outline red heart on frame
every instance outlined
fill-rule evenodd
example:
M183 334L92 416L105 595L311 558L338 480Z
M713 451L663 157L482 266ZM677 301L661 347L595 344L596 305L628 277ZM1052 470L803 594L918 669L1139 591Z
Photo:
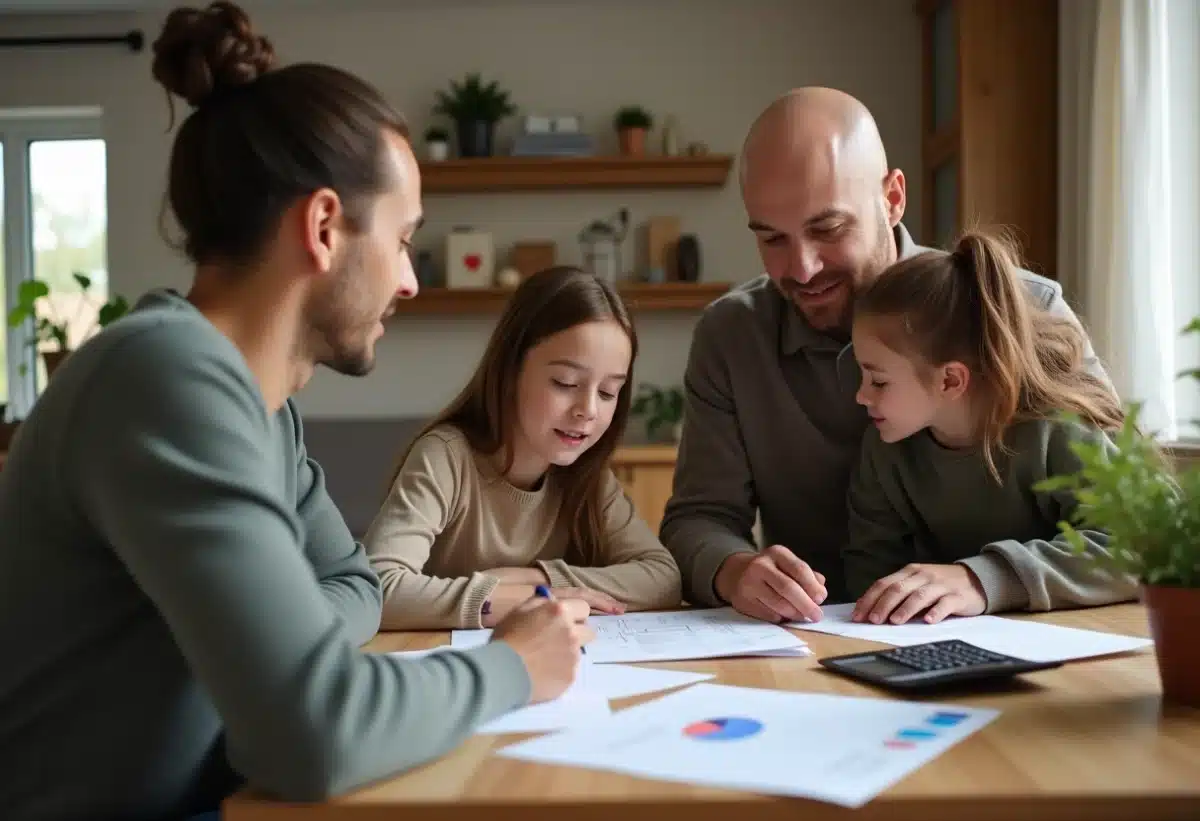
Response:
M477 254L469 254L464 257L463 261L466 267L471 271L475 271L480 267L482 260L481 255Z

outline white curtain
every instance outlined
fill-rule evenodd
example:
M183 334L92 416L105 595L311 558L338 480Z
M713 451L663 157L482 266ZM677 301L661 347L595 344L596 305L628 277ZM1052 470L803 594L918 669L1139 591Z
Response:
M1062 109L1061 252L1059 263L1069 295L1078 308L1123 400L1143 403L1143 426L1168 441L1197 434L1189 422L1200 414L1196 386L1176 380L1179 369L1196 366L1197 344L1178 335L1183 325L1200 311L1200 164L1197 160L1200 137L1200 75L1195 53L1200 44L1200 1L1185 0L1063 0L1062 11L1061 98Z

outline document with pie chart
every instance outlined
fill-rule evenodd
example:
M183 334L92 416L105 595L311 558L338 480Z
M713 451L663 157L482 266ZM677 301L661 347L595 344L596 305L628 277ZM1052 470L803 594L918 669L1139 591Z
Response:
M497 752L499 756L528 761L611 771L641 777L713 787L815 799L849 807L860 806L989 723L999 714L997 710L891 700L791 692L702 683L626 710L577 730L569 729L509 746Z

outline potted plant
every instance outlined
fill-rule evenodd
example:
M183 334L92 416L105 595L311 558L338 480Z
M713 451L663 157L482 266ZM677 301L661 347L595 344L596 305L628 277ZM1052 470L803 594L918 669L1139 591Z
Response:
M448 158L449 150L449 132L442 126L430 126L425 132L425 140L429 159L433 161L442 161Z
M461 157L485 157L492 156L495 126L499 121L516 112L516 107L511 103L509 92L500 89L497 80L484 84L479 73L469 73L462 82L450 81L450 91L438 91L434 113L443 115L455 123L459 153Z
M645 144L647 132L653 127L653 116L644 108L637 105L628 105L619 109L614 118L614 126L618 134L621 155L637 156L645 153Z
M8 313L8 323L10 327L16 327L26 320L33 320L34 331L27 344L43 346L41 352L49 379L71 351L68 335L70 320L57 316L50 295L51 290L49 284L42 280L35 279L22 282L18 290L16 305ZM112 297L100 307L94 327L86 330L83 339L129 312L129 306L125 298L118 295ZM77 272L72 277L86 298L91 288L92 278ZM39 316L38 301L44 299L48 309ZM28 369L23 363L20 370L23 375Z
M678 443L681 439L684 394L681 388L673 386L664 388L650 384L644 383L639 386L639 391L630 410L634 415L645 418L647 436L653 440L661 440L658 434L659 430L665 427L670 441Z
M1079 502L1071 521L1059 524L1064 536L1081 555L1085 546L1076 528L1098 529L1109 534L1108 554L1098 560L1113 573L1125 574L1139 580L1155 648L1164 701L1200 708L1200 646L1192 632L1200 622L1200 466L1171 471L1154 439L1140 432L1137 422L1141 406L1134 403L1121 430L1113 435L1114 450L1108 451L1092 443L1076 442L1071 445L1081 460L1081 469L1076 474L1051 477L1035 485L1035 490L1071 489ZM1200 316L1189 324L1184 333L1200 333ZM1180 374L1200 379L1200 368Z

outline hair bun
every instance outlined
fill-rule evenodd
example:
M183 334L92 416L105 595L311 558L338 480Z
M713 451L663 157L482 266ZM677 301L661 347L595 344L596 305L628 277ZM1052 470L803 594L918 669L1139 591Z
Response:
M153 76L170 92L184 99L195 108L219 89L247 85L272 68L275 61L274 49L268 38L255 34L248 15L234 3L219 0L202 9L184 7L173 9L167 17L160 35L153 45Z

